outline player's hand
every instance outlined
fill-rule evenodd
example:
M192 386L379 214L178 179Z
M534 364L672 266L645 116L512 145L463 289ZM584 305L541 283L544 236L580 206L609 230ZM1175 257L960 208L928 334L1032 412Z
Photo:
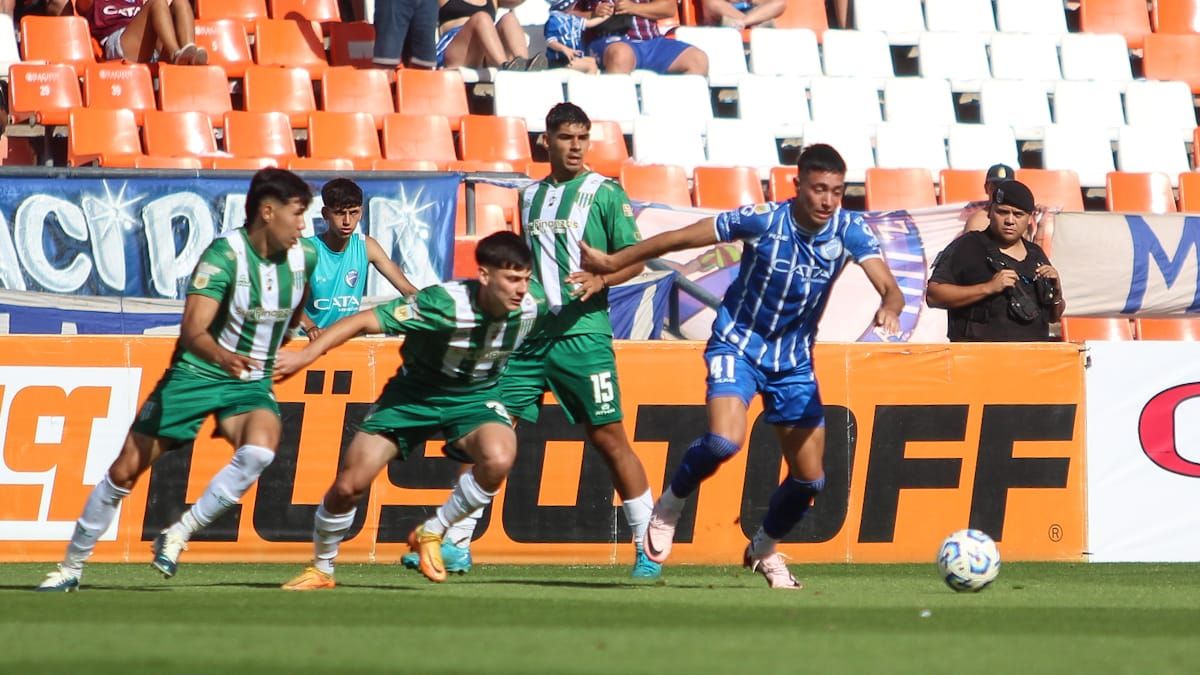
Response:
M315 325L305 330L305 334L309 339L310 342L316 340L320 335L323 331L323 329Z
M309 354L308 348L300 350L282 350L277 353L273 371L273 380L278 381L283 380L309 365L314 360Z
M612 256L591 247L581 241L579 245L581 253L580 264L583 269L594 274L605 274L614 272L618 269L612 262Z
M587 272L575 272L568 276L567 281L572 284L574 288L571 293L571 297L581 301L585 301L604 290L606 286L603 276Z
M217 361L217 365L235 378L244 379L248 379L252 371L262 367L259 362L246 356L222 349L222 352Z
M899 336L901 331L899 318L897 314L889 309L881 307L876 311L874 319L874 324L884 337Z
M1056 281L1059 281L1059 275L1056 269L1050 265L1043 263L1036 268L1035 272L1035 276L1039 278L1044 278Z
M996 273L990 281L989 285L992 294L1000 293L1015 286L1018 280L1018 274L1013 270L1007 268Z

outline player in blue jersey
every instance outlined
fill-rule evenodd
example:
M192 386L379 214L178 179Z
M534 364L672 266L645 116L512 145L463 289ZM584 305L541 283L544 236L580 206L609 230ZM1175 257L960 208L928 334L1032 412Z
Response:
M322 215L328 226L327 232L310 238L318 252L318 264L311 281L311 291L300 324L310 339L316 339L322 330L339 319L358 313L366 284L368 264L372 265L405 296L415 295L418 290L374 239L357 231L363 212L364 193L357 184L346 178L337 178L326 183L321 190L323 202Z
M747 434L747 406L756 393L763 396L766 420L775 427L789 474L772 495L766 517L745 551L743 564L766 578L770 588L801 589L776 550L776 544L798 523L823 487L824 415L813 368L812 351L816 330L834 281L850 260L859 263L882 300L873 322L886 333L898 333L903 300L899 287L883 259L877 240L860 213L841 210L846 164L834 148L821 144L807 147L798 158L797 197L787 202L744 206L653 237L609 255L583 246L581 267L600 275L673 251L710 247L720 242L743 240L743 253L738 276L725 293L706 350L708 432L692 443L673 479L656 504L644 542L645 553L654 561L666 561L685 500L742 446Z

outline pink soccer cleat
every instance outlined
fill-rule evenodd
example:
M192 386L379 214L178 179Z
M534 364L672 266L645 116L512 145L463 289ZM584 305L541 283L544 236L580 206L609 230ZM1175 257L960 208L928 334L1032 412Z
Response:
M676 522L670 522L660 517L657 508L652 514L648 524L643 548L646 556L650 561L660 564L665 562L670 553L676 526Z
M765 578L770 588L777 589L799 590L804 587L789 571L781 554L774 552L761 558L754 558L751 553L751 547L748 545L744 553L743 566L754 572L762 574Z

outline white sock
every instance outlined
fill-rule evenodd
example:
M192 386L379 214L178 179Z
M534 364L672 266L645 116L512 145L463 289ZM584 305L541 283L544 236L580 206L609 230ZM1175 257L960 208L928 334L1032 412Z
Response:
M445 540L461 548L465 548L469 547L478 521L481 519L484 509L481 507L472 512L460 521L452 524L447 528L444 536Z
M655 510L660 518L672 523L677 522L686 504L686 497L680 497L675 494L669 485L663 492L655 506Z
M752 557L759 558L763 558L775 552L776 547L778 540L772 538L766 534L761 526L755 534L750 543L750 552Z
M622 505L626 519L633 533L633 541L639 543L643 541L654 506L651 490L647 489L645 493L637 497L624 501Z
M113 484L106 473L90 494L79 518L67 549L62 566L66 571L81 573L83 564L92 553L98 539L110 526L117 513L121 500L129 495L130 491Z
M322 503L318 508L315 515L313 536L314 548L314 567L323 572L332 575L334 571L334 560L337 556L340 543L345 535L352 526L356 512L356 507L344 514L330 514Z
M425 531L444 536L449 526L460 521L476 510L481 509L491 502L496 492L489 493L479 486L471 472L467 472L461 476L448 500L438 508L435 516L427 520L424 525Z
M168 529L186 541L197 531L210 524L231 507L239 502L241 498L274 458L274 452L268 448L252 445L244 445L236 450L230 462L215 475L200 498L180 520Z

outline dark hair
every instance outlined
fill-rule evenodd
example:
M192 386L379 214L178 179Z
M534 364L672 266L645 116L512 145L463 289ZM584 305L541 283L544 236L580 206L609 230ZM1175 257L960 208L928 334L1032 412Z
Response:
M569 102L557 103L551 108L546 117L546 133L553 133L561 126L567 124L581 124L589 130L592 122L585 112L577 105Z
M803 173L809 171L825 172L843 174L847 171L845 162L841 155L831 146L827 144L813 144L806 147L801 153L797 161L798 172Z
M262 201L269 197L285 204L298 198L306 208L312 202L312 191L309 185L297 175L287 170L276 168L264 168L255 173L251 181L245 203L246 225L252 224L257 216Z
M346 178L336 178L325 183L320 190L324 206L333 210L347 209L362 206L364 198L362 189L354 182Z
M511 270L527 270L532 268L533 259L532 252L521 237L511 232L502 231L494 233L480 240L475 251L476 261L479 265Z

